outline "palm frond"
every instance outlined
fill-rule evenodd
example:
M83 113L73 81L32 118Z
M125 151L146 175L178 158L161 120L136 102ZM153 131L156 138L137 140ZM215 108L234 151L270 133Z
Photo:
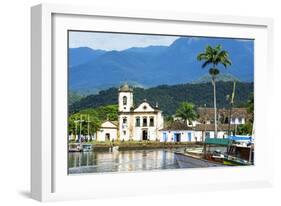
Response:
M204 68L208 65L212 63L212 61L210 60L205 61L202 65L202 68Z

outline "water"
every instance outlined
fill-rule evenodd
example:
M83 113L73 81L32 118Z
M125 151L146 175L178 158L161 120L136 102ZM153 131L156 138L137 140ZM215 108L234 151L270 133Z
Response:
M69 169L69 174L89 173L112 172L117 172L140 171L148 170L171 169L175 169L179 167L174 154L175 151L179 151L179 149L175 150L167 149L160 149L158 150L134 150L130 151L108 152L80 152L69 153L68 161Z

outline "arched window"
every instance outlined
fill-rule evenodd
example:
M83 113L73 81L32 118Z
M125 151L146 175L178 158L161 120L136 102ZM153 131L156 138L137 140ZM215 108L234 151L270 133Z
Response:
M123 124L126 124L127 122L127 117L124 117L123 120Z
M140 117L136 117L136 127L140 127Z
M154 117L150 117L149 120L149 126L153 127L154 125Z
M125 96L123 96L123 105L127 105L127 97Z
M147 125L147 117L143 117L143 127L146 127Z

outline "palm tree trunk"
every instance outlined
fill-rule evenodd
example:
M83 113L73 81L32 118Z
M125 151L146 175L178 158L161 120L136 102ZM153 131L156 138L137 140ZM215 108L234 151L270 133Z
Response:
M214 99L214 120L215 130L214 137L217 138L217 114L216 99L216 86L215 77L213 74L212 79L213 83Z

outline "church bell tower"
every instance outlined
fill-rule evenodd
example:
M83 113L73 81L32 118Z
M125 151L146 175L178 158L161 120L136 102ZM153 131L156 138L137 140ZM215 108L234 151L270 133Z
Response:
M130 112L131 107L133 107L133 89L129 87L130 86L126 83L120 87L119 90L118 103L119 107L118 107L119 112Z

